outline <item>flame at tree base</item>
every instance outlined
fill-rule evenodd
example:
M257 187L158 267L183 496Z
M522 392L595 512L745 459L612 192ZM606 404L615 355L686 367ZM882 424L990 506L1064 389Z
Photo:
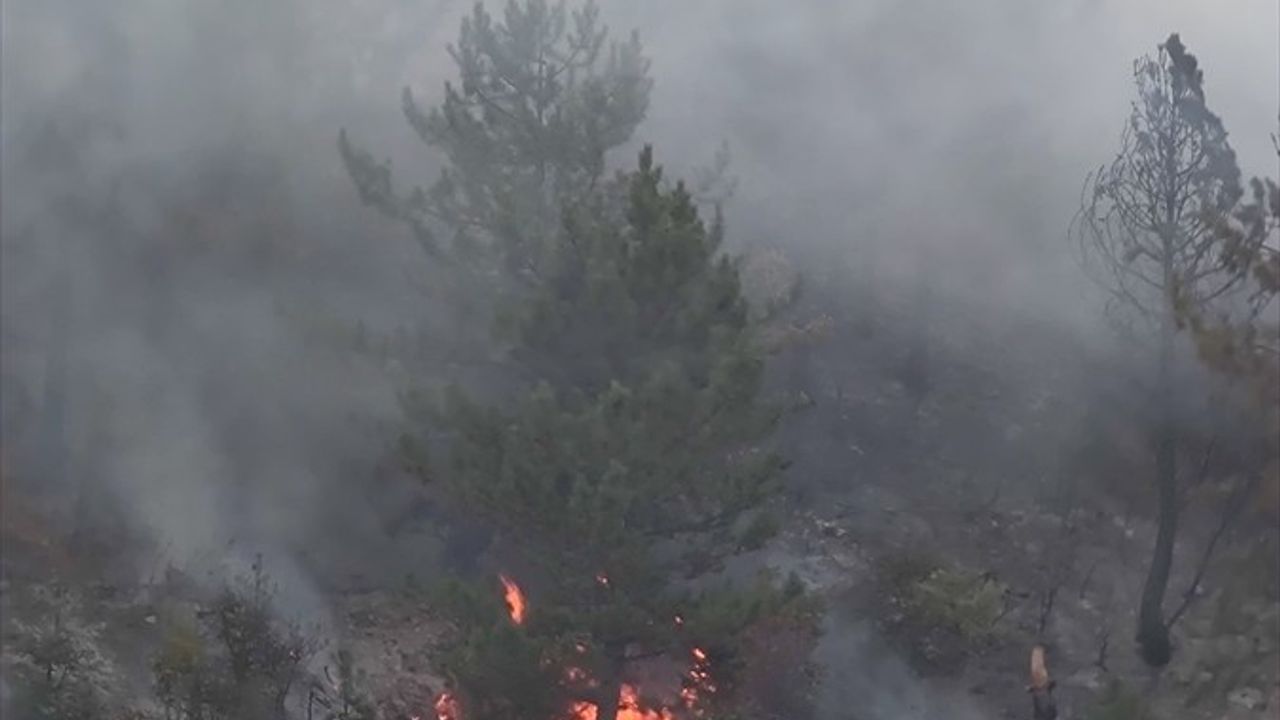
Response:
M678 720L685 717L700 718L704 712L697 707L700 698L716 692L716 687L711 680L708 653L695 646L692 651L692 667L687 671L679 696L685 710L678 717L674 708L666 707L646 708L641 705L639 692L635 686L624 683L620 685L616 716L617 720ZM505 603L512 623L519 626L524 624L528 605L519 584L507 576L500 574L499 579L503 587ZM433 706L435 720L464 720L460 702L452 693L445 691L437 697ZM600 708L594 703L578 700L568 708L562 720L597 720ZM565 677L569 682L595 684L582 668L572 666L565 669ZM608 587L609 579L602 574L596 577L599 584ZM677 627L683 627L683 618L678 615L673 618ZM576 647L579 653L586 653L587 647L579 642ZM417 715L411 720L422 720Z
M617 720L676 720L675 714L669 708L647 709L641 706L638 692L634 686L624 683L620 689L617 711ZM461 714L458 702L451 693L443 692L437 697L434 706L436 720L461 720ZM575 702L570 709L567 720L596 720L598 715L598 706L588 702ZM412 720L420 720L416 715Z
M671 710L666 708L654 709L645 709L640 704L638 692L634 686L623 684L620 689L617 713L617 720L675 720L675 716ZM577 702L570 710L570 720L596 720L598 713L598 708L595 704L586 702Z

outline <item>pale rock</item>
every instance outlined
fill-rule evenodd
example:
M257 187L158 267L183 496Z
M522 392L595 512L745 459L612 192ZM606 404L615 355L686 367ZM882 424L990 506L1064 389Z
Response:
M1260 707L1264 703L1264 698L1262 692L1256 688L1248 687L1242 687L1229 692L1227 698L1230 704L1250 710Z
M1105 684L1103 680L1103 672L1099 669L1095 667L1081 670L1067 677L1063 682L1064 685L1084 688L1094 691L1100 690Z

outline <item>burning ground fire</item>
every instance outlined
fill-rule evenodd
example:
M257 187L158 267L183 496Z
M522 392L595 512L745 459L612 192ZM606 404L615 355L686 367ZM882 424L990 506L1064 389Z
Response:
M692 663L684 678L679 695L684 712L696 718L701 715L698 704L702 695L714 693L716 688L710 677L709 658L704 650L696 647L691 650ZM617 720L677 720L677 709L670 707L646 707L642 705L639 690L633 685L623 683L620 688L617 709ZM509 616L514 624L523 626L527 611L527 605L523 592L517 583L506 575L499 575ZM445 691L436 698L433 709L435 720L462 720L460 703L452 693ZM595 704L579 700L567 709L566 720L596 720L599 708ZM588 680L586 671L577 667L568 667L565 672L566 679L575 682ZM608 586L608 578L601 574L597 579L602 585ZM676 626L683 626L683 618L677 615L674 619ZM578 644L578 652L586 652L586 646Z

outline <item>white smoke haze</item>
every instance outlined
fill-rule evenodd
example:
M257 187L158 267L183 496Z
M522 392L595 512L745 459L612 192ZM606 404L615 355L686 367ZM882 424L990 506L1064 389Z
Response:
M829 672L829 681L824 683L817 699L816 713L819 718L855 718L859 720L932 720L939 717L954 720L980 720L986 716L961 692L940 691L923 686L907 665L866 620L858 621L831 614L824 618L824 634L815 651L815 660Z
M418 258L404 232L360 205L334 146L340 127L377 157L390 157L401 184L427 181L436 166L400 115L400 90L409 85L425 107L454 73L446 50L471 3L464 0L116 0L6 0L3 9L3 315L6 338L55 338L49 307L62 277L73 277L69 329L73 423L108 417L93 471L139 529L178 567L205 568L213 559L240 570L261 551L290 609L310 619L328 616L315 574L393 576L414 570L420 560L391 552L368 481L385 439L370 427L396 418L399 377L317 347L297 316L332 317L385 330L440 314L406 280ZM727 209L731 243L776 245L840 283L873 276L884 286L909 281L924 263L944 295L994 324L1032 321L1101 347L1108 343L1093 294L1072 261L1065 236L1086 172L1112 159L1132 96L1131 62L1176 30L1202 63L1209 103L1226 125L1245 176L1278 174L1271 142L1280 101L1280 13L1274 0L975 0L970 2L778 0L601 2L614 38L638 29L656 80L649 118L632 144L611 159L621 166L646 141L677 176L710 161L721 140L729 145L739 190ZM942 698L907 707L906 668L879 660L825 705L826 718L850 717L841 704L873 696L858 718L967 717ZM168 272L163 256L167 242L200 248L213 270ZM32 394L42 387L45 357L12 355L7 370ZM862 642L819 649L830 667L849 668L881 654ZM115 220L68 218L66 200L102 209L119 198ZM173 206L189 207L196 219L175 221ZM841 632L873 643L861 628Z

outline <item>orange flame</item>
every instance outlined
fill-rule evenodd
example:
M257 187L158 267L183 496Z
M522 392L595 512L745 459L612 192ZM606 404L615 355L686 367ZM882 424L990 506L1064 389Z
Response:
M674 716L670 710L666 708L655 710L642 708L640 704L637 691L633 686L624 684L621 688L617 716L618 720L674 720Z
M499 578L504 587L505 599L511 619L517 625L522 625L525 619L526 607L525 599L523 593L518 585L512 580L505 575L499 575Z
M692 666L687 672L679 695L686 709L692 710L695 717L700 717L702 712L695 707L702 694L713 694L716 689L710 678L708 654L701 648L695 647L691 650ZM638 689L630 684L621 684L617 704L617 720L678 720L670 707L647 708L641 705ZM503 573L498 576L504 588L504 596L511 619L517 625L523 624L527 608L526 601L520 586ZM435 699L434 712L436 720L462 720L460 704L452 694L445 690ZM598 707L592 702L576 701L568 709L567 720L598 720ZM570 666L565 668L565 679L571 683L585 683L593 688L599 685L582 667ZM578 653L585 653L588 647L579 641L573 645ZM596 580L607 587L609 579L601 573ZM677 627L684 624L684 618L677 614L673 619Z
M633 685L623 684L620 688L617 710L617 720L676 720L672 711L668 708L648 709L641 705L638 691ZM595 704L582 701L574 703L570 709L570 720L596 720L599 711Z
M434 704L434 708L436 720L461 720L461 716L459 704L456 698L450 693L445 691L438 696Z

